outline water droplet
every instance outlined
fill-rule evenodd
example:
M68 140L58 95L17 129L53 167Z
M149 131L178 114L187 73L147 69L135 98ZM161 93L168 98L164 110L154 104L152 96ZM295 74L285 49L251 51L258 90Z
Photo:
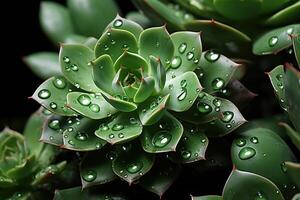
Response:
M57 104L53 102L52 102L49 104L50 108L55 110L57 108Z
M108 138L109 136L109 139L113 139L115 137L114 134L109 134Z
M106 51L110 50L109 49L108 45L104 45L104 50Z
M150 109L153 110L158 106L158 103L155 101L153 101L150 105Z
M286 32L289 34L292 34L293 32L293 28L289 28L289 30L288 28Z
M220 56L221 55L217 53L212 50L210 50L206 52L204 56L206 60L210 62L214 62L218 60Z
M182 150L181 153L181 157L185 159L189 159L191 156L191 152L190 151Z
M232 126L231 124L227 124L226 127L227 128L229 129L233 127Z
M239 138L235 140L235 144L240 147L242 147L246 144L246 140L242 138Z
M168 90L172 90L173 88L173 84L169 84L168 88L170 89Z
M118 19L114 21L113 26L116 27L121 27L123 25L123 21L120 19Z
M138 162L136 163L132 163L127 166L127 171L132 174L136 173L142 169L143 165L143 163L142 162Z
M63 62L67 64L71 63L70 62L70 61L69 57L65 56L63 58Z
M173 136L168 133L170 132L163 130L165 131L160 131L156 133L152 139L152 143L155 147L162 148L169 144L170 140L171 142L172 137Z
M172 59L171 64L171 68L175 69L179 68L182 62L181 58L178 56L176 56Z
M132 116L129 120L131 125L132 123L134 125L138 123L137 119L133 117Z
M114 160L117 156L117 155L114 151L110 151L110 152L106 154L107 159L112 160Z
M47 99L51 96L51 92L50 91L46 89L43 89L39 91L38 96L39 98L43 99Z
M186 54L187 60L192 60L194 57L194 53L193 52L189 52Z
M56 88L60 89L64 89L66 87L66 83L64 79L60 78L56 78L53 80L53 84Z
M212 111L212 107L211 106L207 104L202 102L198 102L197 106L197 110L198 109L200 113L207 114L211 112Z
M199 63L199 59L195 58L194 57L194 62L193 60L194 64L198 64Z
M68 143L69 144L72 146L74 146L74 142L71 140L69 140Z
M114 124L112 128L113 131L119 131L123 129L125 127L121 124Z
M238 157L242 160L246 160L252 158L254 155L255 157L256 152L255 149L254 149L251 147L245 147L241 149L238 155L240 156Z
M258 138L256 137L252 137L250 140L252 143L257 144L259 143Z
M115 40L111 40L111 44L113 45L117 43L116 42Z
M270 38L268 42L269 42L269 46L272 47L276 45L278 41L278 37L276 36L274 36Z
M60 121L56 119L54 121L53 119L50 123L49 121L48 127L54 130L58 130L60 127Z
M282 90L284 87L282 83L280 81L278 84L277 82L277 87Z
M287 172L287 168L285 163L283 161L281 164L281 169L285 174Z
M55 137L51 136L49 137L50 141L53 141L55 139L53 138Z
M74 129L71 127L70 126L67 130L68 132L72 132Z
M226 123L231 121L233 119L234 115L234 113L230 111L227 111L223 112L223 118L221 120Z
M261 192L257 192L256 197L254 200L267 200Z
M120 138L124 138L124 134L123 133L119 133L118 136Z
M225 84L223 79L219 78L217 78L213 80L212 85L213 89L216 90L220 90L224 85Z
M217 107L220 107L221 105L221 100L220 100L216 98L216 99L213 100L213 104Z
M178 100L181 101L185 99L187 95L187 89L185 88L181 88L181 92L177 97Z
M89 107L91 111L96 112L94 113L98 113L100 111L100 107L96 104L91 104Z
M94 181L97 177L97 172L96 172L93 170L88 170L84 172L82 176L82 177L86 182L90 182Z
M96 143L95 147L97 148L95 149L100 149L102 146L102 144L98 142L99 143Z
M127 43L126 45L125 43L123 46L123 49L127 49L128 47Z
M84 94L81 94L77 99L77 100L81 105L86 106L90 105L91 103L91 99L88 95Z
M75 137L77 140L82 141L83 141L87 140L88 136L87 134L78 132Z
M185 88L187 85L187 81L185 80L181 80L180 84L181 86L181 87Z
M102 131L108 131L109 129L109 127L105 124L101 124L99 128L101 132Z
M187 47L187 44L185 43L183 43L179 45L178 49L179 53L183 54L185 51Z
M79 69L77 65L75 64L73 64L72 63L71 68L73 71L78 71Z
M201 99L205 97L207 95L203 92L200 92L198 95L199 98Z
M204 137L201 141L203 143L205 143L207 141Z

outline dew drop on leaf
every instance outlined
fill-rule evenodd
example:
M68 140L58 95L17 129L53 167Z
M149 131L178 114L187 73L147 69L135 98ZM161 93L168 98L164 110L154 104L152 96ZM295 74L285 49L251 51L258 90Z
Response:
M197 107L198 111L203 114L207 114L211 112L212 111L212 107L211 106L207 104L202 102L198 102Z
M125 127L121 124L114 124L112 128L113 131L119 131L123 129Z
M187 89L185 88L181 88L181 92L180 93L177 97L178 100L181 101L182 101L186 98L187 94Z
M64 89L66 87L66 83L64 79L60 78L56 78L53 80L53 84L56 88L60 89Z
M189 159L191 156L191 152L186 150L182 150L180 154L181 154L181 157L185 159Z
M43 99L47 99L51 96L51 92L50 91L46 89L43 89L39 91L38 96L39 98Z
M82 177L86 182L90 182L94 181L97 177L97 173L93 170L87 170L89 171L85 171L82 176Z
M183 43L179 45L178 49L179 53L183 54L185 51L187 47L187 44L185 43Z
M187 81L186 80L182 80L180 83L181 87L185 88L186 86L187 88Z
M235 140L235 144L240 147L241 147L245 146L246 142L246 140L242 138L239 138Z
M156 133L152 139L152 143L155 147L162 148L168 145L172 138L172 135L168 133L170 132L163 130L165 131L160 131Z
M124 138L124 134L123 133L119 133L118 136L120 138Z
M181 58L178 56L176 56L172 59L171 64L171 68L175 69L179 68L182 62Z
M120 19L118 19L114 21L113 24L114 27L121 27L123 25L123 21Z
M230 111L227 111L223 112L223 118L221 120L226 123L231 121L233 119L234 115L234 113Z
M251 140L250 141L254 144L258 144L259 142L257 137L253 137L249 139Z
M109 129L109 127L105 124L101 124L99 128L101 132L102 131L108 131Z
M97 113L100 111L100 107L96 104L91 104L89 107L92 112Z
M52 102L49 104L50 108L55 110L57 108L57 104L53 102Z
M54 130L58 130L60 127L60 121L56 119L51 121L50 122L48 125L48 127Z
M71 63L70 62L70 61L69 57L65 56L63 58L63 62L67 64Z
M287 168L284 162L282 162L281 165L281 169L285 174L287 172Z
M91 100L89 96L84 94L80 95L77 99L80 104L84 106L87 106L91 104Z
M238 155L241 160L246 160L252 158L254 155L255 157L256 152L255 149L254 149L251 147L245 147L241 149Z
M278 37L276 36L272 36L269 40L268 42L270 47L274 47L278 42Z
M212 50L210 50L206 52L204 56L206 60L210 62L214 62L218 60L220 56L221 55L217 53Z
M212 87L214 90L218 90L222 88L223 88L224 84L225 84L223 79L219 78L217 78L213 80L212 83Z
M78 141L83 141L87 140L88 137L87 134L78 132L75 137Z
M132 163L128 165L126 170L130 173L133 174L134 174L141 170L143 166L143 163L142 162L138 162L136 163Z
M189 52L186 54L187 60L192 60L194 57L194 53L193 52Z

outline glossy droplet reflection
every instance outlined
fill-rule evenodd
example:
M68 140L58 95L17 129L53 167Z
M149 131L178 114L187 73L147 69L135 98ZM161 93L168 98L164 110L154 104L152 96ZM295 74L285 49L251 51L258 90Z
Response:
M278 42L278 37L276 36L274 36L270 38L268 42L269 42L269 46L272 47L274 47Z
M64 89L66 87L66 83L64 79L60 78L56 78L53 80L53 84L56 88L60 89Z
M214 79L212 83L212 87L214 90L218 90L222 89L225 83L223 79L219 78L215 78L217 79Z
M128 165L126 170L130 173L133 174L134 174L141 170L143 166L143 163L141 162L135 162L137 163L132 163Z
M63 62L67 64L71 63L70 62L70 61L69 57L65 56L63 58Z
M90 182L94 181L97 177L97 173L93 170L87 170L89 171L85 171L82 176L83 180L87 181L85 182Z
M218 60L220 56L220 54L216 53L212 50L210 50L206 52L204 56L206 60L210 62L214 62Z
M233 119L234 115L234 113L230 111L227 111L223 112L223 118L221 120L226 123L231 121Z
M181 91L177 97L178 100L181 101L182 101L186 98L187 94L187 89L185 88L181 88Z
M181 153L180 153L182 158L185 159L189 159L191 156L191 152L186 150L182 150Z
M209 105L205 103L201 102L200 101L197 105L197 108L199 112L203 114L207 114L211 112L212 111L212 107Z
M259 142L257 137L253 137L249 140L254 144L258 144Z
M172 134L171 136L168 131L160 131L156 133L152 139L152 143L155 147L162 148L168 145L170 142L172 138Z
M77 98L77 99L80 104L84 106L87 106L91 104L91 98L87 95L83 94L81 95Z
M119 131L123 129L125 127L121 124L114 124L112 128L113 131Z
M116 27L121 27L123 25L123 21L120 19L118 19L114 21L113 26Z
M48 125L48 127L54 130L58 130L60 127L60 121L55 119L55 120L50 121Z
M238 157L242 160L246 160L252 158L254 155L255 157L256 152L255 149L254 149L251 147L245 147L241 149L238 155L240 156Z
M178 49L179 53L183 54L185 51L187 47L187 44L185 43L183 43L179 45Z
M100 111L100 107L96 104L91 104L89 107L92 112L97 113Z
M246 140L242 138L239 138L235 140L235 144L240 147L241 147L245 146L246 142Z
M171 68L175 69L179 68L182 62L181 58L178 56L176 56L172 59L171 64Z
M51 92L50 91L46 89L43 89L39 91L38 96L39 98L43 99L47 99L51 96Z

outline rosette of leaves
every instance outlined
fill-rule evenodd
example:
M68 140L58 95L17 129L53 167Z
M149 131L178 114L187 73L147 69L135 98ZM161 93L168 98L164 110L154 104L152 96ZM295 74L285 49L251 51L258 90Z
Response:
M54 160L57 153L57 149L50 145L39 142L38 138L41 133L43 124L45 119L48 118L48 112L44 113L41 109L32 115L27 123L23 135L6 127L0 134L0 198L4 200L7 199L21 199L23 200L41 198L50 198L52 189L51 182L56 175L63 171L66 165L66 160L58 163L53 163Z
M228 52L240 56L245 53L249 54L251 47L251 41L260 35L270 30L287 25L293 27L292 31L281 36L277 35L271 35L265 45L272 47L277 46L276 43L278 39L290 40L288 35L291 34L299 33L299 22L300 18L298 14L300 11L300 2L297 0L279 0L275 2L271 0L249 0L245 1L235 0L131 0L147 17L158 23L166 23L172 30L181 30L202 31L204 44L208 47L212 46L222 52ZM254 45L253 50L253 54L260 54Z
M103 31L110 21L114 19L119 10L117 5L114 0L66 0L66 6L52 1L42 1L40 5L39 20L41 28L50 41L57 46L61 43L87 43L87 44L95 42L97 38L101 35ZM61 75L61 72L58 61L58 54L55 52L50 52L44 51L34 53L25 57L24 61L37 76L43 79L46 79L55 75Z
M60 65L64 76L55 76L47 80L39 86L33 95L34 99L54 115L45 123L41 141L74 151L87 152L81 162L81 178L83 187L107 183L118 177L130 183L138 180L141 186L161 196L173 182L179 172L179 163L189 163L204 159L209 137L219 137L228 134L245 122L245 120L235 105L224 97L237 99L240 94L252 95L237 79L240 65L213 51L202 52L200 33L186 31L169 34L164 26L144 29L134 22L117 16L108 26L95 45L71 44L62 44L60 51Z

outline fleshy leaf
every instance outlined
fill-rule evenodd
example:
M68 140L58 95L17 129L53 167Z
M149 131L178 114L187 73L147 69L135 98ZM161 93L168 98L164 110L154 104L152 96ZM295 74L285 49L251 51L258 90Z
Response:
M208 139L205 135L203 130L200 130L196 127L185 124L184 127L184 132L182 137L178 145L177 144L176 152L173 153L169 155L171 160L177 162L184 163L188 163L195 162L201 160L205 160L205 154L208 144Z
M62 73L59 64L59 59L57 54L52 52L39 52L26 56L24 59L24 61L29 68L39 77L43 79L46 79L52 76L59 75L63 74Z
M274 200L284 200L284 198L279 190L275 184L266 178L262 176L253 173L241 171L234 169L230 175L227 181L223 190L223 199L225 200L238 199L253 199L266 198Z
M299 35L294 37L293 40L293 44L295 56L298 64L299 69L300 67L300 33ZM300 6L300 1L299 4Z
M67 80L71 82L76 88L80 88L89 92L100 92L100 90L95 84L93 80L92 73L93 69L91 66L91 62L94 58L93 51L89 48L81 44L65 44L61 46L60 52L59 59L62 71Z
M143 30L143 29L140 25L133 21L123 18L118 15L117 15L115 19L108 25L107 29L113 28L118 29L126 30L126 31L130 32L135 35L135 39L136 37L137 41L140 35Z
M63 139L64 145L60 147L67 149L77 151L88 151L97 150L103 147L106 143L106 141L96 137L94 133L97 128L99 124L99 120L93 120L86 118L77 118L75 123L69 124L67 128L63 131Z
M140 103L144 101L150 97L154 90L155 84L154 79L151 77L144 77L146 78L142 78L141 81L140 86L135 95L133 99L135 103Z
M149 18L148 18L143 14L137 11L129 11L131 12L127 13L126 18L128 20L133 21L141 26L141 27L146 28L151 26L151 22Z
M293 200L299 200L300 196L300 193L296 194L292 199Z
M85 188L96 185L100 184L104 184L109 182L113 180L117 177L113 171L112 168L112 161L110 158L109 153L106 149L102 149L99 151L95 151L87 153L81 162L80 168L81 180L83 188Z
M162 64L161 60L156 58L157 57L151 56L150 57L150 75L154 78L155 82L155 91L156 93L160 93L163 88L164 88L166 80L166 70L164 66Z
M110 21L114 19L118 11L118 8L115 2L110 0L68 0L67 3L76 31L81 34L87 36L99 37L103 31Z
M155 155L146 153L136 144L129 143L128 147L126 147L126 150L123 149L118 152L118 157L112 161L112 168L115 174L126 181L130 184L135 181L137 180L148 172L152 167L154 163L154 156Z
M106 92L110 93L112 89L112 82L114 78L115 72L115 71L113 67L113 62L110 56L106 54L104 54L95 60L91 62L93 67L93 79L97 87Z
M165 159L161 159L163 160L157 160L152 168L146 175L142 177L139 183L143 188L160 196L161 197L168 189L177 178L180 172L180 166L173 163Z
M192 195L191 200L223 200L222 196L210 195L206 196L193 196Z
M71 35L67 35L64 41L65 44L84 44L84 42L85 42L87 38L85 36L74 34L69 34Z
M83 44L93 50L94 50L95 47L98 40L96 38L92 37L88 37L88 39L87 37Z
M71 34L74 32L72 23L70 15L68 10L63 6L59 4L54 2L45 1L41 3L41 4L39 17L41 26L46 35L51 39L53 43L57 44L64 41L67 35Z
M143 57L149 61L150 57L148 56L155 56L155 57L160 59L164 66L165 66L165 68L172 58L174 54L174 45L169 34L166 29L166 27L156 27L154 28L150 28L143 31L140 36L139 41L139 54Z
M221 117L217 119L206 124L201 125L205 130L205 134L209 137L217 137L226 135L233 131L240 126L246 122L246 121L236 106L231 102L225 99L219 98L220 102L220 106L219 106L221 114Z
M93 119L102 119L107 117L117 112L117 110L106 101L101 94L93 94L78 92L72 92L67 95L68 108L69 107L84 116Z
M112 144L121 143L131 140L139 136L142 132L143 127L142 127L141 123L135 113L120 113L122 114L118 114L114 119L113 117L111 121L109 121L101 124L99 128L95 132L96 136Z
M300 152L300 133L298 132L297 132L290 127L291 126L286 123L280 123L280 125L281 125L286 129L286 133L289 137L293 143L298 149Z
M289 162L285 162L286 170L287 168L287 173L289 176L293 181L296 185L299 190L300 187L300 181L299 176L300 178L300 164L298 163Z
M295 156L288 146L277 134L270 130L261 128L255 128L244 132L240 133L232 143L231 152L231 157L233 163L237 169L257 174L267 178L275 184L276 184L284 196L288 199L296 192L293 188L293 184L287 175L284 162L287 161L297 161Z
M167 76L171 78L173 75L177 76L184 73L188 71L193 71L197 68L202 52L202 45L201 40L200 33L198 33L185 31L183 32L177 32L172 34L170 39L174 42L175 52L174 56L170 62L170 66L167 72Z
M128 71L140 70L146 73L148 73L148 65L145 59L139 55L134 53L131 53L127 51L124 51L121 56L117 59L114 65L115 72L116 71L118 71L121 67L130 70Z
M175 151L177 145L181 137L183 132L183 128L180 122L174 117L171 114L167 113L155 124L150 126L145 126L142 133L141 140L142 146L144 150L145 151L149 153L159 153L164 152Z
M122 55L124 51L128 51L133 53L137 53L138 49L138 45L135 36L131 33L125 30L110 28L112 29L109 29L104 33L103 34L98 41L95 48L95 54L96 58L105 54L106 54L110 55L114 63L121 55Z
M198 78L194 72L186 72L186 73L168 80L162 93L165 95L170 93L170 97L168 102L167 103L167 108L173 111L180 112L188 110L193 104L201 90L202 90L202 87L198 79Z
M283 66L284 65L280 65L278 66L268 73L267 73L268 75L272 85L275 91L275 93L281 106L284 110L287 110L287 106L285 100L285 89L284 84L285 74Z
M264 34L255 40L257 41L254 42L253 48L252 50L254 54L259 55L275 54L286 48L290 47L292 44L292 34L299 34L300 32L300 24L292 24L294 25L290 25L279 28L273 29L270 31Z
M120 111L125 112L131 112L137 109L137 105L135 103L127 101L129 97L118 95L115 97L112 96L106 93L102 92L102 94L106 101L110 103L113 107Z
M56 76L51 78L47 80L38 87L34 93L32 97L35 100L44 107L51 111L51 112L64 116L72 116L76 115L76 112L67 107L66 108L67 99L66 97L70 90L72 90L77 89L67 81L64 77L60 76Z
M238 64L232 61L228 58L218 53L213 50L208 50L202 54L200 61L199 66L195 72L198 76L201 83L204 88L204 91L209 93L219 91L225 87L229 82L232 78L236 70L237 70Z
M140 119L142 124L145 125L151 125L157 122L164 114L166 109L165 108L167 102L169 98L169 95L167 95L163 97L151 97L146 101L139 105L138 114L139 112L139 119Z

